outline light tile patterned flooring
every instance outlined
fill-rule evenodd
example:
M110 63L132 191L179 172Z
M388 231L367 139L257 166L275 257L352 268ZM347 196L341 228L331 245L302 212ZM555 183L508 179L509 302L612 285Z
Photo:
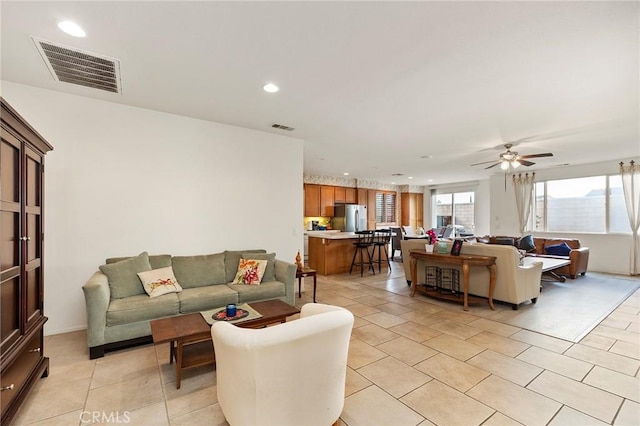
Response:
M345 404L341 419L341 425L466 425L640 425L640 290L630 297L589 334L576 344L504 324L495 320L511 311L508 306L497 304L498 310L492 311L485 306L475 306L466 314L460 306L409 295L401 263L393 263L392 272L361 277L357 274L325 277L318 276L318 302L344 306L356 316L349 352ZM168 364L168 345L148 345L110 353L98 360L89 360L84 331L46 337L45 353L51 359L50 376L40 381L14 421L15 425L80 425L90 423L144 425L227 425L217 401L215 372L211 366L185 372L180 391L176 390L174 371ZM300 306L311 301L311 290L295 301ZM309 291L312 281L306 280Z

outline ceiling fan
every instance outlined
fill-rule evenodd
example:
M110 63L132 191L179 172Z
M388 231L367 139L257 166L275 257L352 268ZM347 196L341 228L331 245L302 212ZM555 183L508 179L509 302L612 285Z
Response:
M500 154L498 162L490 161L471 164L471 166L494 163L484 169L489 169L499 165L502 170L506 171L517 168L521 165L528 166L534 165L535 163L528 160L532 158L549 157L554 155L551 153L544 153L525 155L519 155L518 152L510 151L514 144L508 143L503 146L506 148L506 152Z

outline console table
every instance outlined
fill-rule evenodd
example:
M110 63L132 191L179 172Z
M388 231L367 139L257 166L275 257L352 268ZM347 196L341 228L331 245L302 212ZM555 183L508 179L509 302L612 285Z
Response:
M417 264L418 260L423 260L441 264L449 264L461 266L462 271L463 291L463 309L468 312L468 304L469 268L472 266L483 266L488 268L490 272L489 293L488 302L491 309L495 310L493 303L493 295L495 287L496 277L496 256L466 255L463 254L456 256L448 254L428 253L423 250L412 250L410 253L411 285L411 297L414 297L417 287Z

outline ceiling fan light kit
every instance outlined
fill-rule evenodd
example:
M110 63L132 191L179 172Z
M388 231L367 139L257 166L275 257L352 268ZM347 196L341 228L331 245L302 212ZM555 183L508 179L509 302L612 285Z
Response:
M526 160L527 159L532 158L549 157L554 155L551 153L545 153L525 155L519 155L518 152L512 151L511 152L512 144L509 143L504 145L506 152L500 154L498 162L493 162L491 161L472 164L470 165L473 166L482 164L493 163L484 169L489 169L499 165L502 170L506 172L512 169L517 169L521 164L528 167L536 163Z

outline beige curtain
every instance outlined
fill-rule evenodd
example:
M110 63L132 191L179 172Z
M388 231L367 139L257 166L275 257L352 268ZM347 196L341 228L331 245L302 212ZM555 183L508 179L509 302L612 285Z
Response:
M634 161L630 161L629 165L625 166L623 162L620 163L620 172L622 180L626 207L632 231L633 240L632 241L630 265L630 275L640 275L640 165L636 165Z
M524 174L513 174L513 185L515 193L515 198L521 235L524 235L530 214L533 195L535 177L535 173L530 174L526 173Z

